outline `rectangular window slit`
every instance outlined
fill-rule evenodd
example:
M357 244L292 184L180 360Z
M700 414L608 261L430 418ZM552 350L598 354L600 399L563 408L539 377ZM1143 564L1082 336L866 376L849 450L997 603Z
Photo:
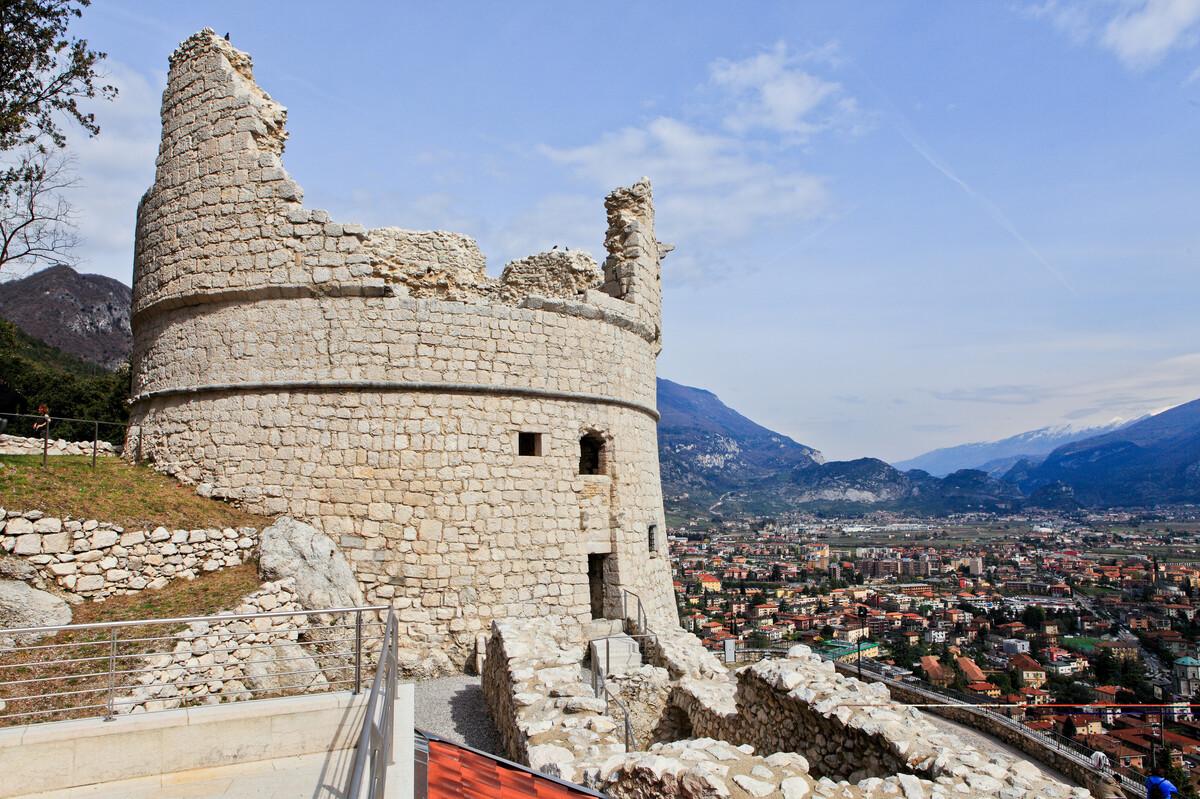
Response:
M518 432L518 456L529 457L542 455L542 434L534 432Z

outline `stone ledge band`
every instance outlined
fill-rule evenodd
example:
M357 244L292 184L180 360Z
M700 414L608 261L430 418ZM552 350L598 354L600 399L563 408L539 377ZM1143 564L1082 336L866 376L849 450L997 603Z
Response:
M327 381L279 381L214 384L161 389L139 393L129 401L133 404L157 398L221 392L314 392L337 391L371 391L441 393L520 396L594 404L606 404L630 409L647 415L657 423L661 417L656 408L645 404L603 395L527 387L517 387L483 384L394 381L331 380Z

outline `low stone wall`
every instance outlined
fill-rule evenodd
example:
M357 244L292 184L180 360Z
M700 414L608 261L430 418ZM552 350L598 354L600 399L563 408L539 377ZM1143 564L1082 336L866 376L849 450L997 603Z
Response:
M37 511L23 512L0 512L0 548L36 566L42 577L77 596L99 600L115 594L125 594L164 587L171 580L181 578L190 579L201 573L238 565L249 557L257 542L258 534L254 528L223 529L169 530L164 527L147 530L128 531L107 522L49 517Z
M1074 759L1057 750L1041 746L990 715L978 712L963 706L928 707L928 712L980 731L1032 756L1040 762L1085 786L1099 799L1123 799L1125 794L1113 778L1099 773L1092 768L1084 766ZM888 689L893 698L903 702L918 703L928 703L928 697L901 684L889 684Z
M705 648L699 638L677 626L661 631L655 630L653 635L638 640L647 661L666 669L674 681L687 676L699 678L719 679L727 676L727 670L712 652Z
M1038 799L1042 797L1089 797L1087 789L1067 786L1044 775L1035 765L998 750L981 751L933 725L920 711L895 702L884 685L865 683L842 675L804 646L793 647L786 660L765 660L738 670L735 691L727 680L683 679L672 693L671 702L687 714L695 734L718 736L732 743L751 745L758 753L798 752L808 758L813 776L856 785L861 793L845 795L873 797L895 795L926 797L946 793L963 796Z
M622 725L605 713L605 702L597 698L583 678L582 665L585 647L574 641L579 632L553 618L493 622L481 682L489 712L498 730L506 756L548 774L569 780L579 780L583 765L580 758L604 758L625 752Z
M51 439L47 444L42 438L28 437L0 434L0 454L9 455L42 455L44 446L49 455L91 455L93 451L93 441L70 442L63 439ZM115 447L107 441L97 441L96 446L97 455L115 455Z
M330 682L313 647L300 645L309 625L309 616L297 615L242 620L194 622L180 635L172 653L152 657L145 662L153 670L142 674L132 694L115 699L116 712L127 714L259 698L269 695L289 695L330 690ZM232 614L245 614L302 609L296 598L294 580L264 583L258 590L246 596Z

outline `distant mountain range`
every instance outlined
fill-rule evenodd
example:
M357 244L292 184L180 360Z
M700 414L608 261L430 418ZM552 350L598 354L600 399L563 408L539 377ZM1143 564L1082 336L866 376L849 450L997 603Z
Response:
M1195 400L1148 417L1115 431L1065 445L1056 449L1039 463L1024 461L1016 464L1003 479L1026 494L1049 493L1086 507L1144 505L1200 502L1200 400Z
M961 471L940 479L920 471L905 473L880 460L871 458L827 463L818 451L755 423L723 404L712 392L658 379L660 461L664 495L669 510L679 514L710 512L773 513L803 507L836 510L888 507L932 513L975 510L1006 511L1018 506L1021 497L1016 488L982 472Z
M824 461L819 452L753 422L722 403L716 396L707 390L685 386L660 378L657 382L658 408L661 415L658 431L660 462L664 491L671 503L692 508L709 506L728 492L793 468L813 466Z
M129 360L132 344L130 321L131 289L118 281L104 276L79 273L69 266L54 266L17 279L0 282L0 317L13 323L27 334L64 352L107 369L115 369Z
M711 392L659 380L659 408L662 415L659 434L664 494L669 510L677 514L749 512L770 513L801 509L839 513L884 509L933 514L979 511L1004 513L1029 508L1074 509L1188 503L1200 503L1200 399L1131 423L1080 432L1048 428L997 442L946 449L935 464L952 465L963 462L952 458L985 458L977 469L959 468L941 476L921 469L902 470L896 467L872 458L827 463L816 450L758 425L721 403ZM1016 459L1010 466L1002 459Z
M1117 430L1131 423L1127 420L1119 420L1103 426L1077 428L1067 425L1041 428L994 441L970 443L933 450L910 459L892 463L896 468L905 471L919 469L939 477L963 469L977 469L998 477L1004 476L1021 459L1037 462L1060 446Z

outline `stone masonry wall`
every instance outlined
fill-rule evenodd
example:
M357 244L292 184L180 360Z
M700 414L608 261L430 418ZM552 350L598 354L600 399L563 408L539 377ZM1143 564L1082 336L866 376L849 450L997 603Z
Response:
M152 656L141 668L151 669L139 675L132 693L114 699L116 713L132 714L192 705L238 701L278 694L290 694L329 690L330 683L313 656L298 643L308 625L308 616L297 615L241 620L193 622L178 637L171 653ZM245 614L300 610L292 580L265 583L257 590L246 596L230 614Z
M44 450L50 455L91 455L93 450L93 441L67 441L63 439L50 439L48 443L41 438L0 434L0 454L27 455L41 455ZM107 441L95 442L97 455L115 455L115 447Z
M620 736L621 710L594 698L582 667L581 632L548 619L494 623L484 667L483 690L508 756L544 772L583 783L620 799L726 797L837 797L841 799L948 799L952 797L994 797L998 799L1086 799L1090 793L1046 777L1037 767L1000 750L982 751L931 725L919 710L894 703L883 686L871 686L843 677L805 647L795 647L786 660L766 661L738 670L735 683L727 673L698 676L699 668L680 668L690 655L675 659L678 677L671 689L671 706L689 716L686 724L657 725L661 734L669 727L685 738L651 743L644 737L637 742L643 751L628 751ZM657 683L665 668L646 667L636 679L652 689L623 692L627 702L645 704L631 709L636 724L645 728L644 714L671 715L661 707Z
M472 240L456 233L366 229L303 206L301 190L282 166L286 111L255 84L249 57L207 29L185 41L173 56L162 108L163 133L154 183L139 205L134 280L134 398L125 453L216 495L240 501L253 510L305 519L329 534L349 558L369 602L389 602L397 608L406 642L463 666L492 620L554 613L581 623L591 618L589 555L603 557L604 614L616 615L624 588L636 591L658 627L678 624L663 535L650 552L649 527L664 528L656 439L655 360L660 344L660 259L668 249L654 238L652 194L648 181L609 195L605 271L584 254L554 250L511 263L498 280L486 274L484 257ZM579 475L581 437L594 432L606 441L602 475ZM540 435L535 456L518 454L518 433Z
M0 548L36 566L42 577L77 596L97 600L116 594L125 594L164 587L172 579L190 579L201 573L238 565L250 556L258 539L255 528L176 530L163 528L127 531L119 526L95 520L48 517L38 511L21 512L0 510Z

